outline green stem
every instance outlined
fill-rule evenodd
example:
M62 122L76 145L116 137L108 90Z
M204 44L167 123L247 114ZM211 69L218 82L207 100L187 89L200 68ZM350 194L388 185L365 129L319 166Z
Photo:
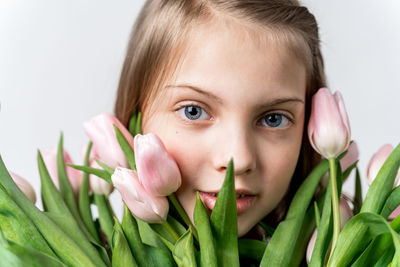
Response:
M166 229L173 238L174 238L175 242L180 238L180 237L171 226L167 220L163 223L166 228Z
M186 225L192 229L193 233L194 236L197 241L199 240L198 237L197 231L196 229L190 220L188 216L180 204L176 197L174 193L173 193L169 195L168 198L178 213L186 224Z
M108 208L107 203L105 203L109 200L104 195L100 194L94 194L95 203L98 209L99 216L99 220L101 229L106 236L108 241L111 247L113 229L114 223L113 217Z
M331 251L333 251L335 247L341 228L340 215L339 206L339 202L337 184L337 180L336 167L335 158L329 158L328 161L329 161L330 169L330 179L331 185L332 199L333 221L333 232L332 247Z

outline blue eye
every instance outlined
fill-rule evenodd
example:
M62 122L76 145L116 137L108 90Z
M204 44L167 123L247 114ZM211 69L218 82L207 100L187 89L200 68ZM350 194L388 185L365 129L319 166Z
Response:
M204 109L198 106L193 105L189 105L181 108L177 111L180 113L181 117L191 120L197 120L202 119L200 120L205 120L209 118L209 115L204 110Z
M286 128L289 123L290 122L288 118L284 115L276 113L270 113L272 114L267 114L266 116L262 118L261 122L263 126L274 128Z

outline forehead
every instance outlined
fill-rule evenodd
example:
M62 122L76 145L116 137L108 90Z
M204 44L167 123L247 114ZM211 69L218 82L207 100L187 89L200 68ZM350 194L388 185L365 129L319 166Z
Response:
M206 88L224 88L228 86L232 88L243 86L253 86L257 88L274 88L279 89L291 87L296 84L300 84L305 86L306 72L304 64L296 57L284 42L278 41L273 33L266 30L262 32L253 29L249 31L245 28L240 26L235 27L230 24L218 23L201 25L195 30L191 34L187 44L186 50L182 57L174 76L169 82L174 83L180 83L191 82L202 85Z
M247 92L239 89L250 89L245 96L254 101L267 97L272 98L277 97L296 97L304 99L306 83L306 70L305 65L294 53L287 41L277 38L277 34L270 30L233 23L218 23L197 24L186 37L183 48L172 55L176 63L176 68L168 70L170 74L147 98L143 110L152 110L155 105L165 102L167 95L171 90L166 90L167 85L182 83L187 83L219 93L223 99L228 94L239 99Z

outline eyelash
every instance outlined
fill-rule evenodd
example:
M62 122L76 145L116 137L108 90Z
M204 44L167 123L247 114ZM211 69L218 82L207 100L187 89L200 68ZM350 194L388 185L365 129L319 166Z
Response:
M265 114L257 121L259 121L271 115L277 115L281 116L285 119L286 119L288 124L293 124L294 122L294 120L289 116L281 112L269 112ZM186 104L179 106L175 111L179 113L179 111L183 109L183 112L185 112L185 108L190 107L199 108L205 113L209 116L210 116L204 107L201 106L197 104ZM198 120L191 120L187 118L184 114L183 113L183 117L180 113L179 115L182 119L183 120L188 123L193 123ZM279 125L278 127L264 126L265 127L271 128L274 129L280 129ZM281 128L285 128L288 126L285 126ZM183 118L184 115L186 118ZM200 117L202 114L201 112L201 114Z

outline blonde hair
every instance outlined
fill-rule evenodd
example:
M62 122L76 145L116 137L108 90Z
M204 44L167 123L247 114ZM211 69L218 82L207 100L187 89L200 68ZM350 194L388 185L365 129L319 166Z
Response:
M282 42L288 50L292 54L303 63L307 71L305 125L305 133L310 111L311 96L320 88L326 86L325 76L317 23L313 15L296 0L148 0L143 7L134 25L122 70L115 105L115 115L124 125L128 125L133 110L143 110L163 86L167 79L172 76L185 52L185 47L191 32L202 23L211 23L215 21L235 22L243 25L242 29L253 37L262 40L266 38L275 42ZM310 146L307 134L303 134L303 142L297 167L288 192L285 197L275 210L268 216L273 224L279 222L284 215L291 197L304 178L320 159Z

